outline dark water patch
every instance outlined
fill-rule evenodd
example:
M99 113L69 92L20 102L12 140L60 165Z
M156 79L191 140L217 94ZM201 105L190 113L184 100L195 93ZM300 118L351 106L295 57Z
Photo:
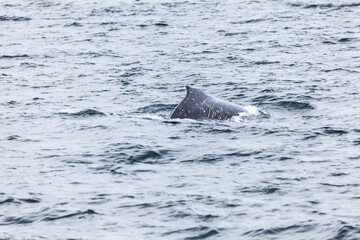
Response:
M329 175L329 176L334 177L345 176L349 174L345 173L332 173L330 174Z
M250 64L257 65L269 65L278 64L281 62L277 61L270 61L265 60L261 61L255 61Z
M336 6L332 4L308 4L310 5L306 5L302 8L307 9L312 9L319 8L324 9L329 8L333 8Z
M324 186L335 187L340 187L338 188L345 187L359 187L360 185L360 184L340 184L324 183L319 183Z
M235 131L229 128L219 129L221 128L214 128L210 129L206 131L203 132L210 133L218 134L219 132L219 134L224 133L230 133L235 132Z
M75 217L83 218L87 215L90 215L99 214L94 211L95 210L89 209L85 211L80 211L78 212L65 215L59 216L55 216L47 217L41 220L44 221L54 221L62 219L70 218Z
M68 160L63 160L62 162L70 164L73 164L72 166L74 166L74 164L82 164L87 165L93 164L93 162L84 160L77 160L72 159ZM73 184L72 182L71 184Z
M8 203L12 203L17 202L12 198L10 197L4 200L0 200L0 205L2 205Z
M114 25L118 24L118 22L110 21L108 22L103 22L99 24L103 26L110 25Z
M121 171L122 169L122 167L117 167L115 168L114 168L110 170L111 174L118 175L127 175L129 174L123 171Z
M119 76L120 77L124 78L128 78L138 76L140 76L144 74L143 71L143 69L139 67L134 67L136 68L132 68Z
M281 188L273 187L268 187L264 189L263 188L263 193L266 194L271 194L279 191L280 189Z
M323 133L315 131L313 131L313 132L305 134L305 137L301 138L304 140L312 140L317 138L318 137L323 135Z
M20 4L5 4L2 6L6 7L10 7L8 8L13 7L19 7L22 5Z
M201 158L193 160L191 161L198 162L202 162L211 163L224 160L224 157L222 155L212 154L206 154L201 157Z
M66 27L82 27L83 25L77 22L72 22L74 23L70 23L63 25Z
M196 218L197 218L201 221L208 222L218 219L219 217L218 215L208 214L204 215L197 215Z
M37 198L23 198L19 199L19 200L25 203L40 203L41 201L41 199Z
M18 55L2 55L1 54L0 59L9 59L24 58L29 58L29 55L25 54L20 54Z
M272 102L280 100L282 98L277 97L279 96L271 95L261 95L263 96L259 96L252 99L253 104L254 103L257 103Z
M140 25L136 25L141 28L146 28L151 26L152 25L142 24L138 24Z
M137 155L133 155L128 158L127 161L127 162L131 164L140 163L144 163L151 164L158 163L160 164L165 162L156 161L160 159L161 159L165 156L168 151L164 150L158 151L148 150Z
M122 13L125 11L121 8L117 7L109 7L102 10L106 13Z
M243 33L237 32L232 32L230 33L226 33L225 36L228 37L235 36L240 34L244 34Z
M356 39L354 38L342 38L338 40L338 42L343 43L344 43L350 42Z
M80 128L80 130L84 130L95 129L99 129L103 130L108 129L108 127L103 125L97 125L95 126L85 126Z
M322 42L323 44L332 45L336 45L336 42L331 41L327 40Z
M152 104L147 106L139 108L136 111L136 113L149 114L153 114L161 112L169 112L169 113L178 105L174 104Z
M355 3L335 4L328 3L320 4L309 4L293 3L289 3L290 6L295 7L300 7L304 9L332 9L339 10L343 8L355 8L360 6L360 3L359 3L353 2Z
M195 236L189 237L183 239L191 240L190 239L194 240L197 239L205 239L216 235L220 232L218 230L212 229L209 227L204 226L200 226L200 227L189 228L176 230L174 231L170 231L162 234L163 237L176 234L182 234L195 233L193 232L199 233Z
M353 141L353 145L357 146L360 145L360 139L355 140Z
M11 141L15 141L20 139L20 136L18 135L10 135L12 136L8 136L6 139L6 140Z
M288 232L290 231L296 233L303 233L308 232L312 230L317 226L315 225L306 224L304 225L300 225L294 224L296 225L292 225L285 227L278 227L266 229L261 228L259 229L246 232L242 235L247 236L245 235L254 236L260 236L264 235L264 237L268 235L276 235L281 234L284 232Z
M184 162L202 162L211 163L219 161L224 161L229 159L230 158L245 158L256 155L260 154L263 151L238 151L234 152L225 154L205 154L198 158L194 159L186 160L181 161Z
M259 151L238 151L230 153L224 154L225 159L229 157L248 157L257 155L261 153L263 151L257 150Z
M20 66L26 68L32 68L43 67L46 65L34 64L36 63L23 62L25 63L21 63Z
M0 16L0 22L3 21L12 21L16 22L21 21L29 21L32 19L28 17L9 16L3 15L4 16Z
M132 172L136 174L137 173L156 173L156 171L147 169L135 169L137 170L132 170Z
M287 110L310 110L315 109L311 104L306 102L292 101L280 101L276 103L276 105Z
M156 23L153 25L160 27L168 27L169 26L165 21L161 21Z
M22 224L28 224L33 222L37 220L33 218L35 217L15 217L12 216L4 218L2 222L0 222L0 227L1 225L5 225Z
M116 208L131 208L142 209L151 208L155 208L159 206L159 203L157 202L155 203L144 203L138 204L126 205L122 205Z
M329 69L321 70L321 71L326 73L333 72L337 72L339 71L351 73L359 73L358 71L350 70L342 68L336 68L334 69Z
M206 239L214 236L220 233L219 232L219 231L213 229L199 234L197 236L187 237L186 236L185 240L195 240Z
M268 186L269 187L261 188L255 187L253 188L245 187L240 190L243 193L253 193L260 194L258 193L263 194L270 194L280 191L280 188Z
M231 24L248 24L257 23L269 20L270 19L261 18L259 19L254 19L239 21L235 22L231 22Z
M344 130L331 128L332 127L323 127L325 128L321 128L323 129L323 133L327 135L341 135L348 134L348 132Z
M359 226L345 225L346 226L342 226L339 230L338 228L336 235L333 237L328 238L328 240L335 240L352 239L359 239L360 233L360 227ZM342 223L345 224L347 223Z
M133 62L129 62L121 63L122 66L128 66L138 64L140 64L140 61L137 61Z
M92 109L84 109L86 110L76 111L75 112L69 111L61 111L59 114L70 116L79 117L84 117L101 116L106 116L106 114L102 112Z
M171 218L178 219L190 218L194 216L192 214L181 211L178 211L176 212L175 213L170 215Z

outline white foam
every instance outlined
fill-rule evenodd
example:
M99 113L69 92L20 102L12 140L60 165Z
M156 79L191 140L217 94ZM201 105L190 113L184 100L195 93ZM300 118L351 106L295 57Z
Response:
M78 110L80 109L62 109L58 112L61 114L74 114L80 111Z
M259 109L255 106L249 105L248 106L244 106L245 109L252 115L259 115L260 113Z
M134 116L137 118L141 118L155 120L160 120L160 121L164 120L164 117L158 115L146 114L141 114L143 115Z
M243 120L244 117L253 116L261 115L259 114L261 113L260 111L256 106L248 105L243 107L247 111L239 113L239 115L235 116L234 116L230 119L235 122L239 122Z

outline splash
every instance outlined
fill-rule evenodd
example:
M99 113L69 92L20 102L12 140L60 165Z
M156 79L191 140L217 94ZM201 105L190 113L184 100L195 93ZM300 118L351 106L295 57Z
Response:
M261 114L262 112L256 106L248 105L243 107L247 111L239 113L239 115L231 117L231 121L238 122L242 121L245 117L253 116L257 116Z

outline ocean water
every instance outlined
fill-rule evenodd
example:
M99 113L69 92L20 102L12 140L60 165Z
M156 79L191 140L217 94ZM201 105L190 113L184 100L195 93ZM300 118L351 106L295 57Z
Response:
M300 0L183 1L25 0L1 0L0 8L0 239L347 239L360 239L360 1ZM169 119L169 114L185 95L186 84L201 89L209 94L246 107L251 112L226 121L205 120L201 121Z

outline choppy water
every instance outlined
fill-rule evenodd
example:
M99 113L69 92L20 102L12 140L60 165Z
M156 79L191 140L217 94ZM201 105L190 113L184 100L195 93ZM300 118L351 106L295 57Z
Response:
M223 1L35 1L5 0L0 3L0 239L360 239L360 1L305 0ZM209 121L169 120L168 115L184 96L186 84L199 88L212 95L263 112L227 121Z

